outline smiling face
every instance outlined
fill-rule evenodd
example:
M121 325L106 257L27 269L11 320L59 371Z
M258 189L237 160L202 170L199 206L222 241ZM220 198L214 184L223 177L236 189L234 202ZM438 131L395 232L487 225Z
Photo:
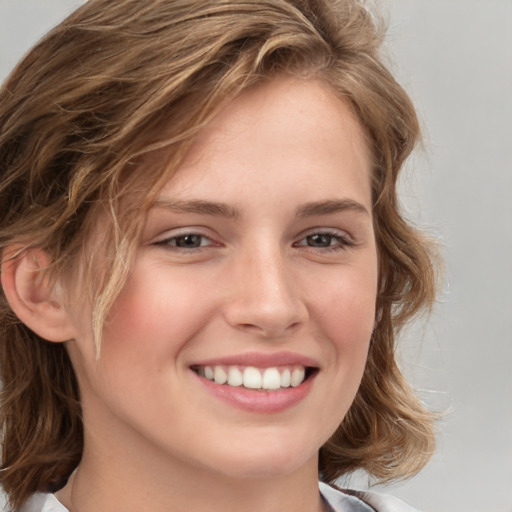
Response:
M95 360L89 312L80 307L68 307L77 338L67 344L81 388L86 436L84 462L98 455L116 463L163 457L170 466L191 468L236 477L266 477L288 474L306 467L316 472L318 450L342 421L357 391L364 368L375 317L377 278L377 255L371 214L370 157L358 121L328 87L319 82L282 78L245 92L227 106L201 133L181 168L162 190L148 217L130 276L106 323L99 362Z

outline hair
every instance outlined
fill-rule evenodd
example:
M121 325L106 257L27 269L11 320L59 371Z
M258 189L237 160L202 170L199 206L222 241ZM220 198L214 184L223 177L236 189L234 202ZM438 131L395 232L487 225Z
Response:
M4 262L36 247L48 253L52 263L47 270L54 277L71 270L79 275L79 285L93 303L92 324L99 349L103 322L127 278L145 214L157 194L179 166L198 131L232 98L244 90L281 74L325 81L349 105L364 129L373 157L372 181L373 215L379 258L379 282L376 321L362 382L351 408L334 435L320 450L319 466L321 477L331 483L343 474L362 468L381 481L411 476L425 464L434 449L433 415L423 406L401 374L395 360L395 341L401 328L435 298L434 254L431 243L402 217L395 187L400 168L420 137L418 120L411 100L389 72L380 53L385 25L358 0L157 0L142 2L138 0L90 0L44 37L15 68L0 91L0 248ZM18 320L0 290L0 365L2 382L0 424L3 448L0 481L15 508L35 492L58 489L81 460L83 432L78 384L64 344L46 342ZM88 241L99 215L108 218L108 228L101 236L101 253L109 262L101 266ZM154 154L165 154L165 165L149 165Z

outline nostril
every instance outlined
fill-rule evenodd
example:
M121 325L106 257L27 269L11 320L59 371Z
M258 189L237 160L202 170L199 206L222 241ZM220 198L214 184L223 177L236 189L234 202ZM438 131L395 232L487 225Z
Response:
M294 322L287 326L277 322L263 322L262 320L261 325L249 323L242 323L238 324L238 328L251 333L260 335L271 338L287 337L298 329L302 323L298 322Z
M264 332L264 329L261 327L257 325L249 323L241 323L243 324L239 324L239 327L244 330L259 332Z

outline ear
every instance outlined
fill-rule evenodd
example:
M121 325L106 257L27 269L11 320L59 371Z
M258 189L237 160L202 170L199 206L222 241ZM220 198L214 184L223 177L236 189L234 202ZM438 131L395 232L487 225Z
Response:
M13 311L24 324L41 337L51 342L62 342L74 338L74 331L67 311L63 302L63 294L58 284L50 281L47 270L51 260L42 249L28 249L9 247L3 251L7 258L2 262L1 273L1 281L4 293ZM17 249L20 254L12 258L8 258L9 253L15 255Z

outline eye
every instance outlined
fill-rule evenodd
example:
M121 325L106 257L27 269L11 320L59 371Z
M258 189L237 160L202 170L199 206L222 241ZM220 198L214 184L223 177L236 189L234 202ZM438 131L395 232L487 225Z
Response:
M315 235L310 235L306 237L306 244L311 247L330 247L334 243L338 244L338 239L332 235L328 234L313 234Z
M163 246L171 248L175 247L181 249L195 249L199 248L213 245L213 242L209 238L204 235L196 233L185 233L179 235L167 238L156 242L155 245Z
M294 244L296 247L305 247L315 249L324 249L333 250L344 249L354 245L353 240L346 234L339 232L320 231L320 232L311 233Z

